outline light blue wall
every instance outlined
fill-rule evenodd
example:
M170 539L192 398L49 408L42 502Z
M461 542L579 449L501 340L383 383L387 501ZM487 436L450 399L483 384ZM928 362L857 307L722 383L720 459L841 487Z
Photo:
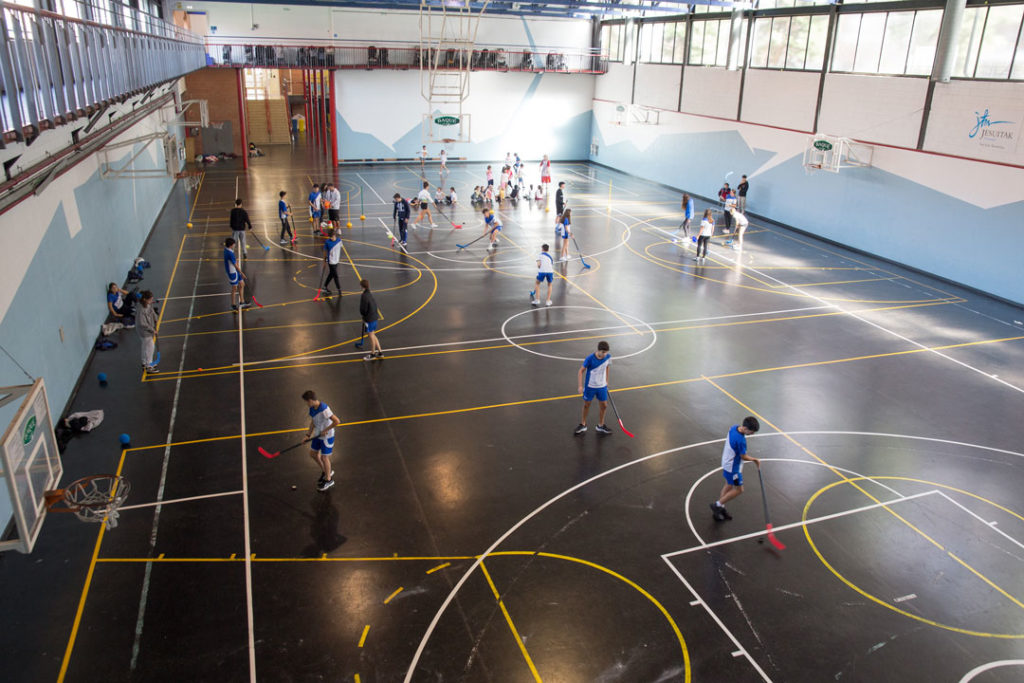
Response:
M805 175L801 157L795 157L752 177L748 211L808 232L1019 303L1024 303L1024 201L986 210L913 181L874 167L842 169L838 174L821 172ZM714 197L727 173L734 188L743 173L751 174L772 156L772 152L750 148L735 129L709 133L668 133L642 151L629 140L606 145L595 117L593 127L600 151L592 160L623 171L706 197ZM979 162L962 161L963 176L977 171ZM931 155L919 154L921 164L935 163Z
M7 215L0 224L1 230L38 231L45 232L0 326L0 336L6 349L34 376L43 375L55 419L64 408L99 333L107 312L104 289L111 280L121 285L134 259L139 253L174 183L171 178L143 179L102 179L97 170L72 191L83 227L73 238L61 204L61 183L56 181L36 200L40 210L39 223L15 225ZM0 385L27 384L28 378L5 356L0 356ZM162 150L154 155L161 166L155 166L146 151L134 162L137 169L162 167ZM8 424L17 405L0 409L0 424ZM133 152L129 147L121 160L111 160L121 166ZM0 254L0 263L15 256ZM63 326L63 343L58 331Z

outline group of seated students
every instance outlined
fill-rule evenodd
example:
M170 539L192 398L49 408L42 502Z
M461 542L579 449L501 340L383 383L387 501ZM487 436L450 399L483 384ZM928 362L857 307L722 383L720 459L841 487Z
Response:
M476 205L491 204L494 200L493 186L475 186L471 195L471 204ZM539 184L535 186L531 184L528 191L523 193L524 197L528 200L542 201L545 198L543 185ZM514 200L519 198L518 186L514 186L514 192L508 194L507 198ZM498 197L499 204L504 197L500 193Z

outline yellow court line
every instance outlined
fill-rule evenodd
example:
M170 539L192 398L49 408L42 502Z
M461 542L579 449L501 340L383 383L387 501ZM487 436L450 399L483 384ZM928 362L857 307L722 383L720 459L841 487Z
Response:
M893 281L896 279L903 279L899 276L889 277L870 278L855 280L804 283L800 284L787 284L771 285L777 287L794 287L798 288L805 287L830 286L848 284L855 284L885 281Z
M409 561L475 560L477 556L401 556L341 557L323 557L269 558L257 558L254 554L250 559L255 562L368 562ZM238 558L234 552L230 557L222 558L175 557L165 558L98 558L97 562L118 563L142 563L153 562L180 563L245 561L244 557ZM150 447L140 447L141 450Z
M263 331L281 329L303 329L311 327L331 325L348 324L360 321L354 319L353 320L329 321L296 323L292 324L255 327L246 329L246 334L258 331ZM181 333L161 335L161 338L165 339L181 337L193 337L207 335L234 334L238 331L233 328L228 330L216 330L200 332ZM185 370L182 374L192 371Z
M452 563L446 562L442 564L434 567L424 572L428 575L447 567Z
M358 643L358 648L363 648L370 628L370 624L366 624L364 628Z
M945 350L1012 341L1024 340L1024 335L1007 338L969 342L935 347L917 348L900 351L772 367L753 369L713 375L670 380L642 385L617 388L617 392L622 392L672 386L714 379L721 379L762 373L811 367L916 354L938 350ZM473 412L571 399L579 399L579 393L557 396L545 397L487 405L482 405L431 412L378 418L341 423L340 427L345 427ZM173 446L180 446L236 439L241 435L227 435L167 444L163 443L126 449L131 452ZM299 428L250 433L248 437L270 436L301 432L307 428Z
M479 565L486 580L490 587L522 654L535 680L540 683L542 680L536 667L526 648L525 644L516 627L498 591L484 562L481 561Z
M171 288L175 279L177 268L181 257L181 253L185 243L185 237L183 234L179 249L165 293L165 301L170 295ZM162 304L156 326L156 331L158 336L163 336L159 334L160 328L163 318L164 311L167 307Z
M102 523L99 527L96 541L73 622L71 631L58 676L58 683L62 683L65 679L87 599L105 532L106 524ZM122 449L116 473L117 477L121 475L126 457L127 449Z
M814 459L838 476L842 481L836 483L847 483L899 520L926 540L931 543L968 569L986 583L997 590L1023 609L1023 604L975 569L962 560L951 553L942 545L919 528L887 505L882 505L882 501L855 482L861 477L853 478L838 470L786 432L712 380L708 379L708 383L773 429ZM814 547L815 552L823 562L834 574L838 575ZM810 533L805 524L804 529L805 536L810 540Z
M197 186L195 195L193 201L192 206L189 213L188 222L192 222L194 214L202 188L206 173L203 171L200 176L200 180Z
M399 587L382 602L386 605L400 593L404 590L404 587Z

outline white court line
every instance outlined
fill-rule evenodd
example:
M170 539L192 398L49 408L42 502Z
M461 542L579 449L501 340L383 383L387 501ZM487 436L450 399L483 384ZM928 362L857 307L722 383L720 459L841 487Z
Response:
M851 317L927 352L929 352L981 375L1020 393L1024 393L1024 389L973 366L928 346L843 308L837 304L832 304L839 310ZM745 268L767 279L773 280L782 286L800 294L824 304L830 303L827 300L805 291L759 270L754 267L740 263L726 256L716 254L715 256L741 268ZM648 222L631 215L616 208L610 207L614 210L630 218L655 227Z
M402 251L407 255L409 255L409 253L405 246L401 242L400 232L397 236L393 234L383 219L378 217L377 220L379 220L382 226L385 231L395 244L397 244Z
M359 172L354 173L373 193L380 201L383 204L388 204L389 202L385 201L381 195L376 191L370 183L367 182Z
M855 478L871 482L895 495L899 495L898 490L860 473L844 468L818 461L788 458L762 458L762 461L773 462L781 462L812 465L851 475ZM691 532L699 542L704 543L704 540L697 531L692 519L691 511L691 500L698 486L706 479L721 472L722 468L714 468L696 480L689 489L684 501L684 513ZM782 432L772 434L752 435L751 439L767 436L774 436Z
M820 310L831 306L815 306L809 307L749 313L675 320L650 323L652 327L657 326L730 319L815 310ZM389 348L390 352L440 348L470 344L489 343L506 340L505 336L469 340L426 344ZM586 328L511 336L511 339L520 340L561 335L616 330L631 326L627 325L612 325L592 328ZM363 352L341 352L330 354L323 354L312 356L303 356L285 359L294 362L316 360L354 355L364 355ZM252 366L285 361L281 359L270 359L268 360L246 362L246 366Z
M152 555L155 550L161 513L161 502L164 493L176 418L181 386L181 378L187 353L189 334L199 280L199 276L202 269L202 260L196 266L192 295L187 318L172 403L168 429L163 456L153 519L149 541L149 554ZM152 570L151 563L147 562L142 583L130 661L130 670L135 671L140 650ZM204 231L204 237L208 234L209 226L208 221Z
M161 301L168 301L186 299L195 299L200 298L211 297L230 296L230 292L224 292L220 293L206 294L198 295L194 294L191 296L187 296L167 297Z
M993 524L972 511L945 493L940 491L939 493L950 502L979 521L993 531L999 534L1022 549L1024 549L1024 544L1001 530L996 528Z
M921 493L900 497L886 501L867 505L811 519L778 526L773 526L772 531L763 530L716 541L704 543L681 550L663 554L660 558L665 559L702 550L768 535L770 533L783 531L794 528L798 528L878 508L886 507L896 503L904 502L930 495L941 494L939 490L931 490Z
M240 426L242 492L243 519L245 566L246 606L247 614L249 675L250 683L257 683L255 655L252 577L252 559L250 535L250 526L247 473L246 426L244 360L244 343L243 320L245 314L241 309L237 312L238 328L238 350L239 356Z
M621 470L659 457L709 445L723 443L725 439L719 438L661 451L621 464L591 477L565 490L540 505L517 522L498 538L463 574L439 607L425 631L409 665L403 682L410 683L427 644L441 618L459 591L479 565L504 541L530 520L564 497L596 481ZM992 447L932 437L874 432L827 430L807 430L758 435L758 439L788 436L856 436L883 437L952 445L1024 457L1023 453ZM710 615L727 633L739 649L743 647L731 635L714 613L708 610ZM664 560L685 585L690 586L670 562ZM700 601L700 596L694 593L694 597ZM771 680L761 671L765 680ZM752 660L753 665L760 670Z
M182 498L166 500L159 500L152 502L126 506L121 506L118 511L123 511L135 509L173 504L217 497L242 494L242 490L200 495Z
M1024 666L1024 659L1014 659L1012 660L1002 660L989 662L973 669L966 674L960 679L959 683L968 683L980 674L993 669L1010 666Z
M759 674L764 681L771 683L771 679L740 643L738 639L732 633L719 618L715 612L703 601L698 594L678 570L670 560L662 558L670 569L684 585L712 619L726 635L737 649L733 654L735 658L737 652L743 656Z
M599 179L589 177L571 169L572 168L565 168L568 172L578 176L590 182L611 187L612 189L616 189L610 181L603 181ZM635 192L619 187L618 190L632 195L635 197L640 197L641 195Z

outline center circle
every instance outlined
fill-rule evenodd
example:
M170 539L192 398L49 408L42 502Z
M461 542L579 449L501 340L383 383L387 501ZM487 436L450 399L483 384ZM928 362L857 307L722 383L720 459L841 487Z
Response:
M647 346L628 354L613 357L620 359L626 359L640 354L652 348L657 340L657 335L651 325L633 316L605 308L582 306L543 306L526 310L511 316L502 323L500 331L505 340L513 346L531 354L547 358L577 362L583 362L586 358L544 353L528 348L524 345L516 342L513 337L508 334L507 327L512 321L523 316L555 310L564 310L568 309L594 311L610 314L618 319L619 324L597 328L591 328L583 330L569 330L536 334L527 336L543 338L550 338L554 341L558 341L555 335L583 332L596 332L604 330L618 330L624 327L634 327L626 321L633 321L650 333L651 340Z

